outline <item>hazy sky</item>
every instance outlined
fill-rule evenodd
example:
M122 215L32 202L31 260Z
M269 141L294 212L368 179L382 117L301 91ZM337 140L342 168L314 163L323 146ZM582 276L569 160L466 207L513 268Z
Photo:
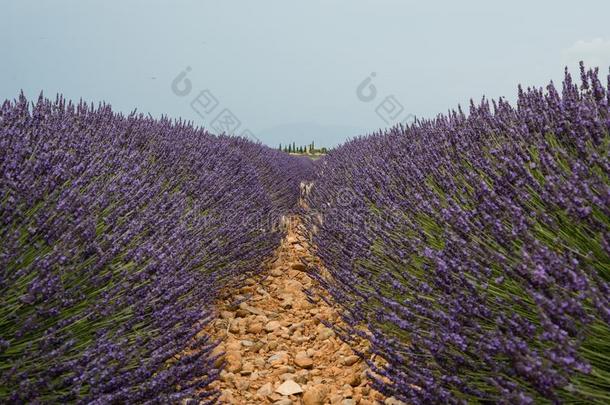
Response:
M376 0L239 1L223 0L55 1L0 0L0 99L15 98L22 88L28 97L34 97L42 90L50 97L61 91L67 98L110 102L116 110L127 112L135 108L144 113L186 118L206 127L229 128L238 134L247 129L267 145L290 142L334 145L351 136L381 128L414 115L428 117L485 95L514 99L517 83L540 86L561 78L566 64L574 70L580 59L599 66L605 74L610 64L610 1L420 1ZM185 80L173 80L188 68Z

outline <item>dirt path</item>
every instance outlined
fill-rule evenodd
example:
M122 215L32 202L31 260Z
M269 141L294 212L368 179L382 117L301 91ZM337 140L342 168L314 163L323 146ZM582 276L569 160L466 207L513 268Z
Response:
M303 291L315 282L304 272L305 267L302 263L312 260L306 240L300 234L301 226L296 218L289 225L289 230L268 270L256 278L248 280L248 285L238 291L231 291L227 299L218 303L219 315L207 331L215 338L224 340L217 350L225 353L226 366L214 387L221 390L220 402L234 404L319 405L323 404L362 405L378 403L384 398L369 387L365 372L366 366L322 321L339 322L337 313L320 299L313 303L309 302ZM241 298L248 299L236 307L231 307L231 303Z

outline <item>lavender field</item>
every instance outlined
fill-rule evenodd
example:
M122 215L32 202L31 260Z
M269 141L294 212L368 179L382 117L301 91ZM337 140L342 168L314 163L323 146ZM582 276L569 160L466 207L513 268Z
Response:
M22 96L3 102L0 115L0 403L74 403L85 404L160 403L217 403L221 394L213 387L231 362L216 350L219 340L201 331L221 317L215 303L224 291L241 291L249 278L262 274L287 230L282 224L288 216L299 216L317 259L298 263L325 291L318 297L339 311L344 322L326 325L349 346L369 368L366 380L352 379L354 389L370 387L395 403L421 404L504 403L610 403L610 77L602 84L600 72L582 67L579 81L566 72L563 84L519 90L516 106L504 100L486 100L442 115L351 139L316 161L291 155L239 137L212 134L188 122L116 112L107 104L72 103L64 98L29 100ZM309 404L341 403L307 394L317 387L305 379L302 390L284 394L281 386L263 394L257 385L250 403L300 403ZM257 349L265 359L294 339L281 335L280 322L267 331L278 343ZM262 360L261 372L277 377L282 369ZM299 368L317 370L300 354ZM302 350L315 339L304 336ZM261 328L248 338L261 337Z
M209 393L202 391L219 373L211 353L216 343L205 336L196 336L210 320L212 303L220 289L229 284L236 284L258 270L281 239L277 225L283 212L293 208L299 192L299 178L310 170L308 163L242 139L225 136L217 137L185 123L150 119L139 115L121 116L106 105L73 104L59 97L54 101L42 98L31 104L22 95L15 101L5 101L0 112L0 214L0 403L135 403L146 402L171 403L185 397L199 396L203 400Z
M582 64L580 84L567 75L559 88L550 83L545 89L520 89L517 105L513 107L503 100L471 104L468 114L459 109L445 115L349 141L317 164L315 184L308 201L312 209L307 217L319 255L333 277L321 279L351 327L341 332L346 340L357 334L369 339L372 351L387 362L383 365L370 363L377 373L373 387L408 403L610 403L610 390L610 94L599 80L597 71L586 71Z

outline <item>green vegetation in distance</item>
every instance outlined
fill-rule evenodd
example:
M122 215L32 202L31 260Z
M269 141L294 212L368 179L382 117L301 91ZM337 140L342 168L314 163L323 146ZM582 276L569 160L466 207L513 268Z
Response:
M326 147L316 148L313 140L309 145L303 146L297 146L295 142L291 144L285 145L279 144L278 150L287 153L295 155L324 155L328 153L328 149Z

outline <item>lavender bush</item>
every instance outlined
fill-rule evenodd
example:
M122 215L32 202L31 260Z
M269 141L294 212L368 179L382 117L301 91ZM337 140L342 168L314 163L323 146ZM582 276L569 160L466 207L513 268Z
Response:
M238 147L256 169L259 174L259 179L271 201L273 209L271 218L277 221L277 216L296 210L298 200L300 196L300 181L312 179L314 175L314 164L310 158L302 156L293 156L275 149L258 147L253 147L253 143L237 137L232 137L231 139Z
M324 282L351 328L341 333L346 340L354 333L367 337L373 352L386 360L387 364L371 362L377 373L375 388L410 403L610 403L610 165L609 161L610 93L599 81L597 71L587 71L581 66L581 84L577 86L567 72L560 92L552 83L545 89L520 90L516 108L503 100L471 104L468 116L459 109L446 115L352 140L317 163L315 184L307 202L313 208L307 220L320 256L332 277ZM367 326L371 334L362 332L361 324Z
M215 397L202 391L219 373L210 354L216 342L198 334L209 319L212 300L227 282L236 283L258 269L261 260L270 254L282 237L276 227L266 226L278 219L270 216L295 206L294 190L298 190L300 163L287 158L279 160L275 150L228 136L214 136L187 123L114 113L108 105L71 104L59 96L54 102L41 98L33 106L22 95L18 100L3 102L0 112L0 403L173 403L186 396L212 401Z

